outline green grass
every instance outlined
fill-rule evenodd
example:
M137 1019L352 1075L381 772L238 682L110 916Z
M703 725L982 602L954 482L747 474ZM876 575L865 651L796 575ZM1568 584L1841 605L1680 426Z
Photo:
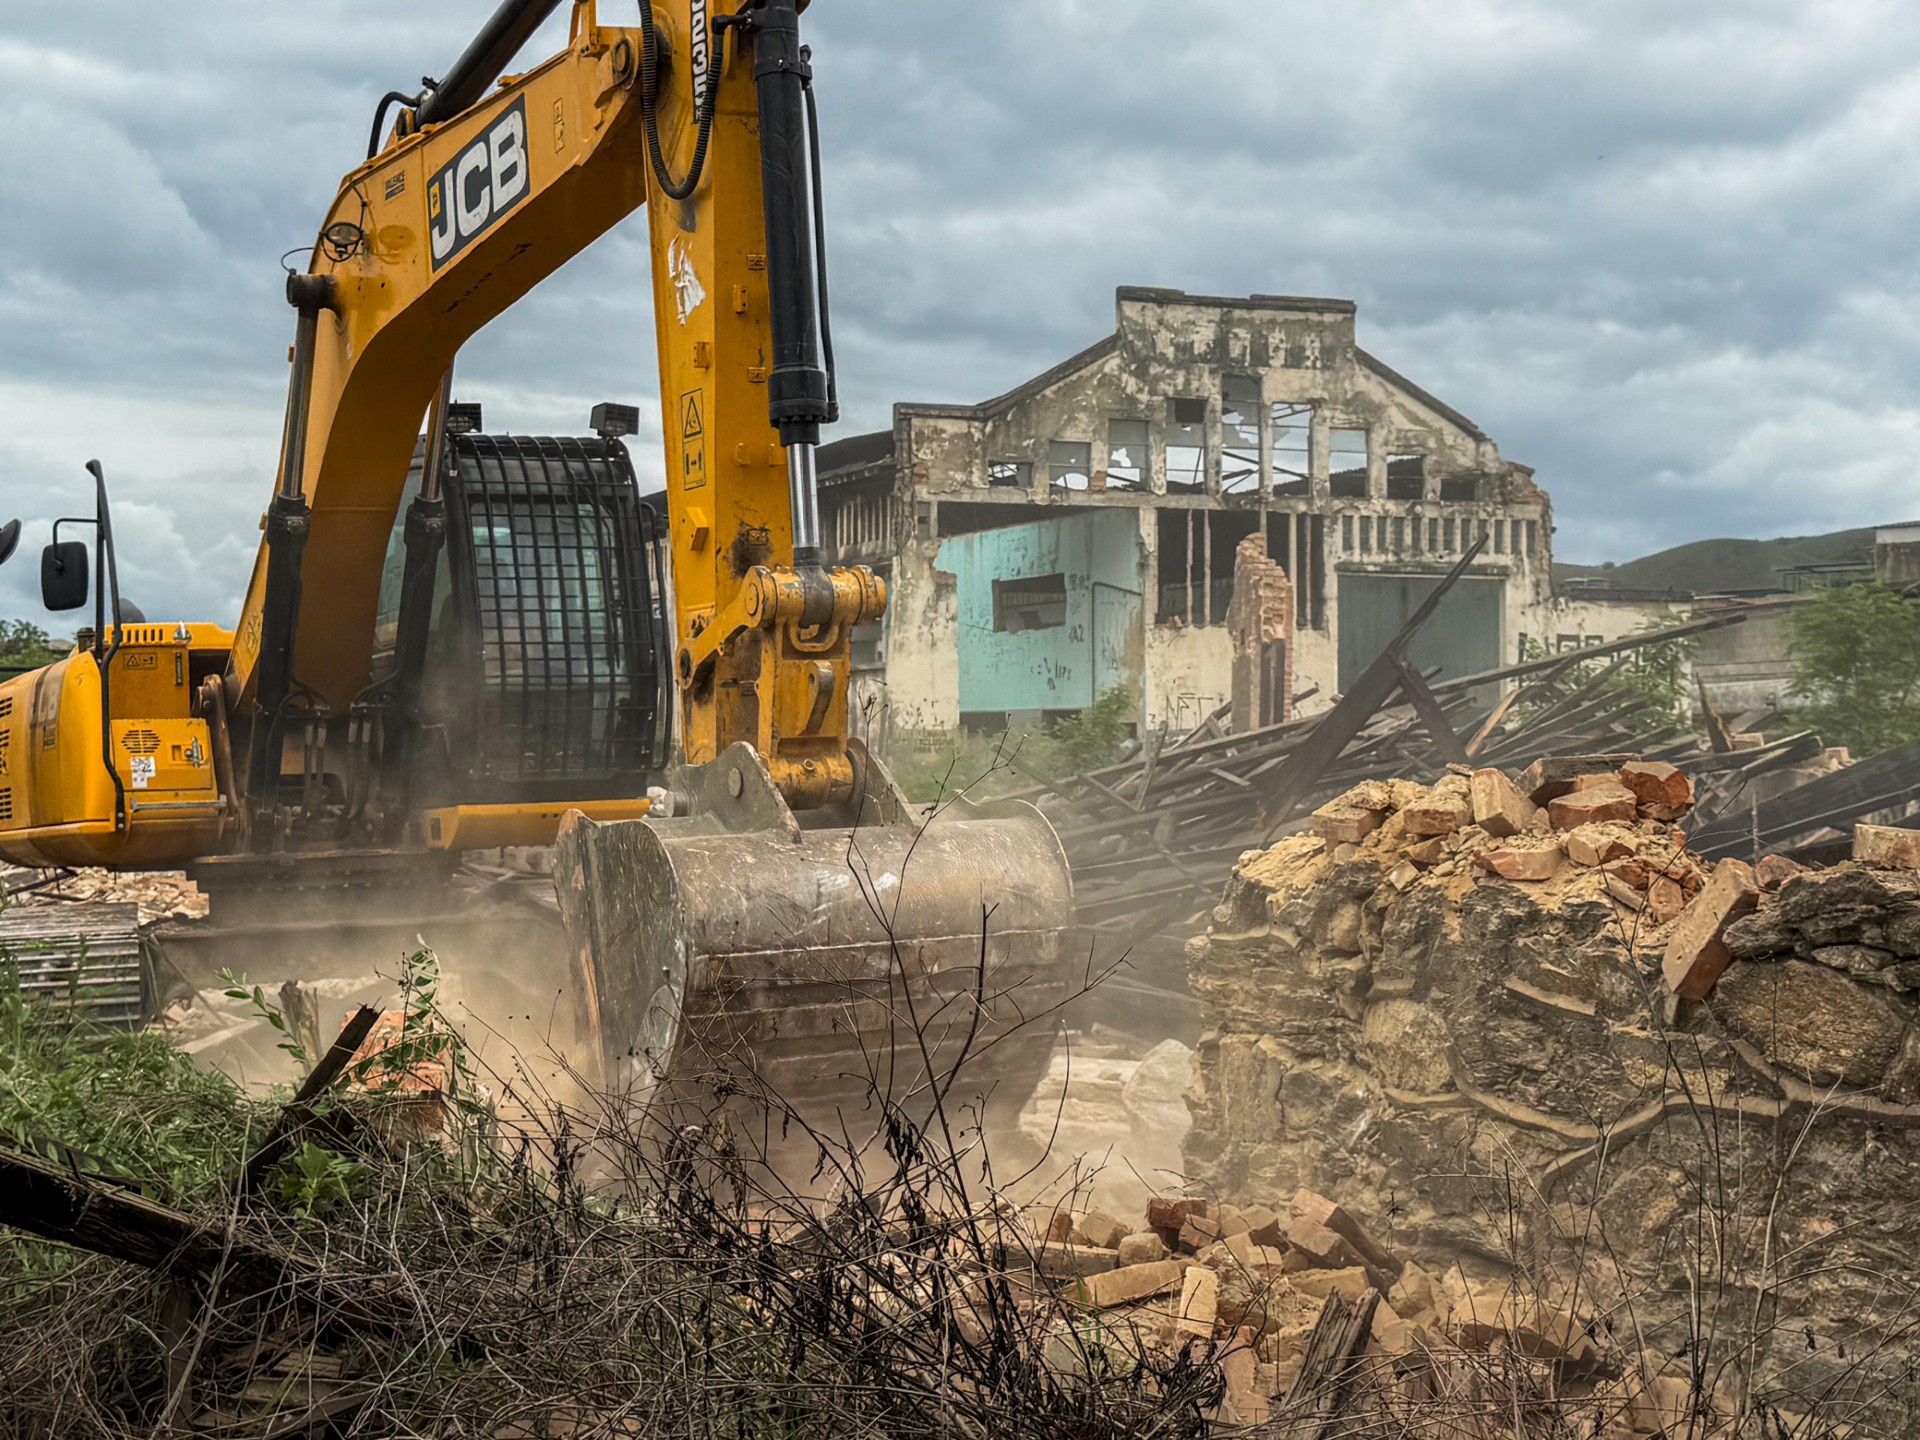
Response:
M222 1187L244 1158L255 1109L227 1077L203 1072L162 1032L121 1030L95 1024L68 1006L33 999L21 992L14 968L0 963L0 1134L27 1148L68 1147L82 1163L139 1183L152 1197L175 1204Z

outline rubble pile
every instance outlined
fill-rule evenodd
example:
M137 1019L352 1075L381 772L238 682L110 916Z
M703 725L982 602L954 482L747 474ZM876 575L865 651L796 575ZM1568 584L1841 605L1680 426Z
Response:
M1361 783L1314 814L1312 831L1242 857L1207 934L1189 945L1189 970L1213 1025L1198 1049L1186 1159L1190 1179L1231 1200L1308 1188L1390 1221L1393 1252L1488 1283L1524 1278L1577 1286L1591 1313L1670 1355L1741 1333L1758 1372L1800 1393L1845 1382L1862 1354L1910 1354L1919 1296L1903 1258L1920 1243L1920 891L1920 835L1862 829L1854 862L1815 872L1783 859L1709 861L1687 848L1688 778L1674 767L1616 755L1544 759L1521 773L1456 767L1431 786L1395 781Z
M1256 1425L1276 1418L1287 1399L1311 1385L1312 1339L1330 1299L1368 1303L1366 1337L1351 1359L1349 1414L1462 1420L1451 1403L1476 1395L1497 1372L1500 1387L1513 1394L1517 1362L1565 1419L1586 1418L1590 1435L1613 1437L1657 1435L1688 1414L1706 1437L1736 1401L1696 1396L1684 1361L1649 1352L1631 1354L1589 1319L1510 1286L1468 1282L1457 1269L1433 1273L1394 1252L1349 1210L1304 1187L1278 1203L1240 1206L1192 1196L1157 1196L1130 1222L1104 1212L1042 1211L1033 1226L1035 1267L1072 1314L1097 1317L1101 1337L1124 1354L1181 1352L1219 1364L1227 1388L1214 1417L1229 1424ZM1487 1436L1512 1433L1510 1409L1488 1416ZM1456 1426L1447 1433L1468 1436L1484 1432ZM1077 1364L1084 1352L1077 1346L1066 1353Z
M7 907L20 906L86 904L137 904L142 924L164 919L202 919L209 913L206 898L183 872L119 872L94 868L71 870L34 870L0 865L0 903Z

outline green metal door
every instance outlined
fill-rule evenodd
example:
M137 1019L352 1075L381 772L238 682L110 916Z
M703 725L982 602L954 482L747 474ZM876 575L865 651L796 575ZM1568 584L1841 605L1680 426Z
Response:
M1499 579L1470 577L1459 580L1409 649L1409 661L1422 672L1438 669L1443 679L1499 668L1503 654L1502 638L1505 582ZM1344 692L1391 641L1440 582L1436 577L1424 576L1341 573L1338 578L1338 618L1339 685Z

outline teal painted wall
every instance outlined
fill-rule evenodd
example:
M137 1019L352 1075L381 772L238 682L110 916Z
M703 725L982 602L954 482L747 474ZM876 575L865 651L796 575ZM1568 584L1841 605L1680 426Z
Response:
M1142 552L1135 510L1116 508L1081 512L1033 524L951 538L943 542L936 565L957 577L960 706L963 712L1085 709L1098 694L1118 684L1138 691L1142 648ZM1057 627L1013 633L994 630L994 582L1055 575L1065 576L1065 622Z

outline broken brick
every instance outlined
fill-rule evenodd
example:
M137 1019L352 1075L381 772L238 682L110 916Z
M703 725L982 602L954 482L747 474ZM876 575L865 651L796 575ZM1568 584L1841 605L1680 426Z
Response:
M1617 772L1582 774L1571 781L1570 794L1620 783Z
M1679 919L1664 956L1662 968L1667 985L1684 1000L1704 1000L1733 959L1722 937L1727 925L1755 910L1759 896L1752 868L1740 861L1726 858L1716 868L1710 881Z
M1602 827L1582 826L1566 832L1564 843L1568 858L1581 865L1597 868L1615 861L1632 858L1634 849L1621 834Z
M1288 1225L1287 1236L1290 1248L1307 1256L1319 1268L1344 1268L1364 1265L1364 1259L1345 1237L1311 1218L1297 1217Z
M1284 1226L1276 1212L1266 1206L1254 1205L1243 1209L1242 1216L1247 1221L1249 1235L1256 1244L1268 1246L1285 1246Z
M1192 1216L1205 1216L1208 1212L1208 1203L1205 1199L1166 1197L1153 1197L1147 1201L1146 1218L1149 1226L1156 1229L1171 1229L1176 1231Z
M1644 892L1635 888L1618 875L1610 873L1605 878L1605 885L1609 895L1624 906L1635 912L1644 911L1647 905L1647 897Z
M1456 795L1435 793L1399 812L1399 818L1410 834L1426 837L1449 835L1473 822L1473 812L1467 801Z
M1694 804L1694 788L1690 779L1673 765L1662 762L1639 761L1621 765L1618 775L1620 783L1634 794L1639 805L1649 810L1665 812L1652 817L1665 820L1676 819Z
M1117 1256L1119 1265L1124 1268L1163 1261L1170 1255L1170 1249L1158 1231L1147 1230L1123 1237L1117 1244Z
M1259 1383L1259 1366L1254 1348L1258 1334L1253 1329L1240 1328L1233 1342L1220 1357L1220 1367L1226 1386L1225 1408L1230 1411L1229 1423L1245 1426L1264 1424L1272 1413L1269 1398Z
M1520 848L1499 848L1478 852L1473 856L1474 864L1509 881L1537 882L1549 879L1558 871L1562 854L1557 846Z
M1496 839L1524 833L1531 828L1538 815L1538 808L1518 789L1503 771L1489 768L1474 772L1469 783L1474 824Z
M1185 1259L1167 1259L1159 1261L1125 1266L1085 1278L1082 1290L1086 1303L1097 1308L1133 1303L1181 1286L1191 1262Z
M1432 1277L1417 1264L1409 1263L1403 1267L1400 1277L1390 1289L1387 1298L1389 1306L1404 1319L1415 1321L1429 1320L1437 1315L1438 1305L1437 1291Z
M1181 1333L1212 1337L1218 1310L1219 1278L1214 1271L1194 1265L1184 1275L1177 1328Z
M1362 781L1335 799L1333 803L1359 809L1387 813L1397 808L1393 792L1393 782L1375 779Z
M1635 856L1624 859L1608 862L1605 867L1609 874L1617 876L1624 883L1638 891L1645 892L1651 883L1652 875L1643 861Z
M1381 826L1384 818L1380 812L1348 806L1336 802L1315 811L1312 818L1313 832L1331 847L1347 844L1358 845Z
M1553 799L1548 806L1550 824L1557 830L1571 830L1584 825L1613 821L1631 821L1637 818L1637 802L1632 792L1615 781L1609 781Z
M1638 754L1544 757L1535 761L1518 780L1518 788L1538 806L1574 792L1576 781L1584 777L1605 777L1617 781L1617 772L1622 765L1639 760Z
M1915 830L1873 825L1860 825L1855 828L1853 857L1856 861L1879 868L1920 869L1920 830Z
M1410 844L1404 852L1408 859L1419 866L1430 867L1443 862L1448 856L1447 842L1443 836Z
M1100 1274L1117 1268L1117 1254L1114 1250L1049 1241L1039 1246L1035 1258L1035 1266L1042 1275L1057 1278L1075 1278Z
M1080 1220L1075 1228L1075 1234L1086 1244L1105 1249L1114 1249L1129 1234L1127 1225L1105 1212L1093 1211Z
M1416 1339L1414 1327L1387 1305L1380 1305L1375 1308L1372 1321L1372 1339L1390 1355L1406 1354L1414 1348Z
M1306 1219L1324 1227L1347 1240L1364 1262L1378 1270L1397 1276L1403 1267L1388 1247L1381 1243L1349 1212L1325 1197L1303 1187L1296 1191L1288 1207L1293 1219Z
M1377 1293L1377 1289L1367 1270L1361 1267L1349 1267L1340 1269L1323 1269L1304 1272L1289 1277L1288 1285L1293 1291L1314 1299L1324 1300L1329 1294L1338 1294L1344 1299L1351 1301L1363 1299L1370 1292Z
M1469 1317L1455 1321L1455 1339L1464 1346L1482 1350L1501 1340L1529 1357L1559 1363L1580 1372L1591 1368L1600 1360L1598 1348L1581 1323L1566 1313L1524 1297L1508 1296L1493 1305L1476 1305Z
M1686 908L1688 901L1682 888L1675 880L1663 875L1652 878L1647 891L1647 908L1657 924L1665 924L1677 918Z
M1223 1237L1224 1231L1221 1221L1202 1215L1189 1217L1178 1232L1178 1242L1180 1247L1190 1252L1197 1252L1218 1241Z

